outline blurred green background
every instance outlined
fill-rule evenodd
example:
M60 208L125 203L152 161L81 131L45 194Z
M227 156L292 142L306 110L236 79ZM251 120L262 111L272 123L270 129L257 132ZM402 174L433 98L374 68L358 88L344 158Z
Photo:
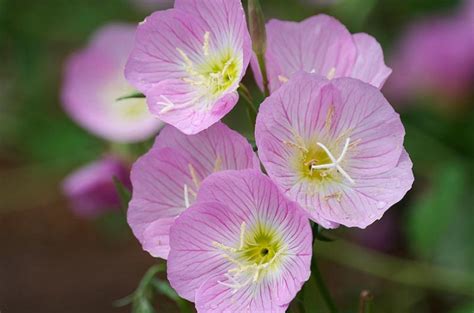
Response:
M152 11L125 0L0 0L0 170L0 312L5 313L90 313L129 312L130 308L115 308L112 302L132 292L142 275L154 260L143 251L129 232L122 215L110 215L93 222L81 220L71 214L58 187L63 177L77 167L95 159L110 148L109 144L89 134L71 121L62 110L59 98L64 61L70 53L84 46L95 29L111 21L139 22ZM401 115L406 128L406 147L413 161L416 180L413 189L403 201L391 209L384 218L364 231L340 229L334 234L343 239L330 243L317 243L316 253L323 262L323 274L343 312L357 312L359 293L367 288L375 297L375 312L391 313L408 312L474 313L474 139L474 89L469 95L446 105L439 105L440 99L427 96L415 98L402 105L391 101ZM338 18L353 32L369 32L382 43L388 61L397 39L409 23L430 14L447 14L462 3L452 0L360 0L314 1L321 4L311 4L296 0L262 0L266 17L298 21L323 11ZM242 103L225 120L234 128L246 132L248 124ZM177 310L169 300L159 298L157 312L172 312ZM317 296L309 294L319 312L324 313L326 309ZM246 84L253 84L250 76Z

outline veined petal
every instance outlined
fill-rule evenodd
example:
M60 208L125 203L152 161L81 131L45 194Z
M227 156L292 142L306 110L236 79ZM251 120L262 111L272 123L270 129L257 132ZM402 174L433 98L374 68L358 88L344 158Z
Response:
M174 218L183 212L186 209L184 185L194 188L193 177L188 168L192 161L178 150L170 148L164 148L162 149L153 149L139 159L133 166L131 174L131 179L133 187L133 196L128 208L128 222L137 238L142 242L145 240L144 233L149 225L159 219L166 218ZM206 169L199 164L193 164L193 168L197 175L204 175Z
M329 81L313 74L299 73L262 103L256 125L256 139L260 158L269 175L292 200L296 201L308 211L314 221L327 228L332 228L339 225L366 227L361 221L368 222L373 221L381 216L373 208L384 203L381 209L387 209L402 198L387 202L381 198L397 193L399 188L404 193L409 189L397 185L410 186L411 167L401 166L402 177L407 185L400 184L391 186L394 190L390 191L389 187L381 189L373 201L366 197L358 197L359 203L354 197L354 193L365 184L365 180L375 179L389 174L398 165L403 148L404 130L399 117L377 88L358 80L349 78L340 78ZM359 208L364 208L363 217L359 216Z
M158 219L147 226L144 231L143 236L143 249L149 252L152 256L164 259L168 259L169 249L169 236L170 228L173 224L176 218L172 217L170 218L162 218Z
M218 171L230 169L259 169L259 162L250 145L242 136L221 123L217 123L208 129L196 135L186 136L177 129L171 126L166 126L157 137L153 148L134 164L131 177L133 188L133 196L129 205L128 216L128 221L134 233L145 249L155 256L166 258L169 247L167 233L172 221L190 206L194 201L203 180L209 175Z
M341 77L349 75L355 62L357 52L355 44L349 31L338 20L326 15L316 15L299 23L286 21L272 20L267 24L267 40L268 44L266 56L267 68L271 91L275 91L298 71L305 71L309 73L315 73L324 76ZM254 67L254 72L259 70ZM252 65L256 65L254 61Z
M204 182L199 192L197 202L179 217L171 229L168 277L172 285L182 297L195 302L199 312L283 312L309 276L312 240L311 231L306 215L296 204L286 199L268 177L255 170L225 171L211 175ZM253 254L261 246L264 254Z
M390 68L385 65L383 51L379 43L370 35L363 33L353 34L353 38L357 47L357 58L350 77L356 78L368 83L380 89L381 89L392 72Z
M182 80L176 79L172 80L165 80L160 83L155 85L149 90L147 100L150 111L152 113L165 122L170 124L189 135L198 133L217 122L233 108L238 100L238 94L235 92L230 93L216 100L210 99L192 86Z
M202 21L207 25L207 29L211 29L216 42L222 42L231 43L235 50L243 50L244 69L240 77L244 75L252 53L250 36L247 27L245 13L240 0L188 0L175 0L175 8L180 9L189 13L199 15Z
M187 134L195 134L207 128L219 120L234 107L238 99L237 87L248 66L250 55L250 40L242 7L240 1L206 0L201 1L184 0L176 1L174 9L154 13L138 26L135 45L126 67L126 78L147 96L150 112Z
M222 122L218 122L210 128L195 135L184 136L177 128L166 126L160 133L155 140L154 147L159 149L167 147L173 148L182 151L186 151L188 157L193 158L194 162L201 164L206 168L209 173L221 170L230 169L254 169L258 170L260 167L260 163L252 148L246 139L236 131L232 130Z
M322 203L321 207L323 216L332 221L351 227L365 228L382 217L385 212L394 204L400 201L411 188L414 179L412 171L412 163L406 151L403 151L396 167L389 171L377 175L369 176L354 176L358 182L356 186L352 188L342 185L333 185L322 192L320 196ZM337 199L328 195L340 193L344 196Z
M221 203L203 202L205 203L196 203L179 217L171 228L170 237L170 242L171 250L168 259L168 278L172 287L177 291L180 296L190 301L195 301L195 294L197 289L209 278L217 273L224 273L231 268L232 264L229 263L213 245L213 242L218 242L229 246L238 242L238 238L232 236L232 234L239 234L242 220Z

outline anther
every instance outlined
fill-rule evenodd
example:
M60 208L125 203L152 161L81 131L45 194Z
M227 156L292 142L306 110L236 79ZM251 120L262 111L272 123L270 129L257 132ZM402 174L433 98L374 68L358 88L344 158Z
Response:
M335 76L336 72L336 68L334 67L332 67L329 71L326 77L327 77L328 80L332 80Z

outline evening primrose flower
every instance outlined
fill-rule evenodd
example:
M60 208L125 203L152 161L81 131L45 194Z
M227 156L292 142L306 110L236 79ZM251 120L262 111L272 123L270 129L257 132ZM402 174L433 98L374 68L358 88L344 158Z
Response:
M117 211L120 207L120 200L115 188L113 178L117 179L123 184L128 187L130 186L129 174L130 170L128 166L120 160L112 156L107 156L101 159L84 166L75 171L67 177L62 184L62 189L70 204L72 210L77 216L85 218L95 218L106 212L113 211Z
M172 126L167 126L160 132L152 149L138 160L133 166L131 174L131 179L133 187L133 194L128 211L128 222L133 232L145 250L155 257L167 258L169 250L169 227L173 224L174 220L194 202L202 181L209 175L218 171L232 169L259 169L259 162L250 144L241 135L219 122L208 129L196 135L187 136Z
M380 89L392 71L385 65L383 53L381 46L372 36L362 33L351 35L344 25L334 18L326 15L321 14L307 19L299 23L287 21L273 20L267 23L267 48L265 57L270 91L273 92L286 82L297 72L304 71L321 75L330 79L341 77L350 77L357 78L371 84ZM252 58L252 68L258 83L262 87L262 82L260 70L255 58Z
M312 233L306 214L297 204L287 199L278 189L268 177L254 170L225 171L211 175L204 182L198 194L197 202L179 217L171 228L170 241L171 250L168 261L168 278L172 286L180 296L196 303L197 312L284 312L301 287L310 275L310 266L312 251Z
M154 13L138 26L135 45L126 67L126 77L132 84L146 95L150 111L164 121L174 126L186 134L195 134L207 128L218 121L234 107L238 100L237 87L248 66L251 52L251 45L244 14L240 0L177 0L173 9Z
M110 24L97 31L87 48L75 54L68 59L65 69L65 80L62 92L62 100L65 111L80 125L92 133L107 140L117 142L133 142L145 140L156 133L163 123L154 117L148 112L145 100L140 98L116 101L120 97L137 92L126 80L123 73L127 59L133 45L135 27L125 24Z
M412 164L403 147L404 129L399 117L377 88L355 79L343 78L327 80L318 75L306 73L299 73L261 104L256 126L256 140L261 160L269 175L291 199L295 200L309 212L311 219L325 227L336 227L339 223L346 226L364 228L383 216L383 212L402 199L413 183Z

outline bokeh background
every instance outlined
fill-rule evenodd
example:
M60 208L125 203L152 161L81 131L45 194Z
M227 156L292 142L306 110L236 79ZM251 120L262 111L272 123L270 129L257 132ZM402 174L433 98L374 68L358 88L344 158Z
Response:
M93 160L116 147L91 135L72 122L62 109L60 99L63 64L71 53L84 46L97 28L111 22L123 21L137 23L159 6L154 0L105 0L0 0L0 312L5 313L111 313L130 312L130 308L115 308L114 301L131 293L148 267L156 262L141 249L126 225L124 212L110 213L93 220L81 219L72 213L59 187L64 177L76 168ZM416 180L413 190L382 219L365 230L341 229L328 234L339 239L331 243L317 243L316 253L322 261L323 274L343 312L356 312L360 291L369 289L375 297L375 312L390 313L473 313L474 306L474 45L468 46L469 57L450 63L458 55L454 52L437 53L444 45L411 45L408 54L422 54L413 63L398 60L403 40L421 21L450 19L457 20L465 13L466 22L460 27L468 37L446 41L446 47L464 47L474 40L474 4L455 0L262 0L266 17L299 21L314 14L325 12L337 17L353 32L367 32L377 38L384 47L387 63L395 71L383 91L401 116L406 128L406 147L413 160ZM448 68L446 73L433 71L422 77L411 73L429 56ZM248 132L244 107L240 103L225 121L233 128ZM453 81L451 71L464 70L462 89L442 89ZM176 312L174 304L165 298L158 298L157 312ZM408 80L413 88L401 90L396 75ZM327 310L316 295L308 295L322 313ZM429 89L423 82L438 77L442 82ZM254 84L250 74L246 84ZM455 33L446 38L457 38Z

